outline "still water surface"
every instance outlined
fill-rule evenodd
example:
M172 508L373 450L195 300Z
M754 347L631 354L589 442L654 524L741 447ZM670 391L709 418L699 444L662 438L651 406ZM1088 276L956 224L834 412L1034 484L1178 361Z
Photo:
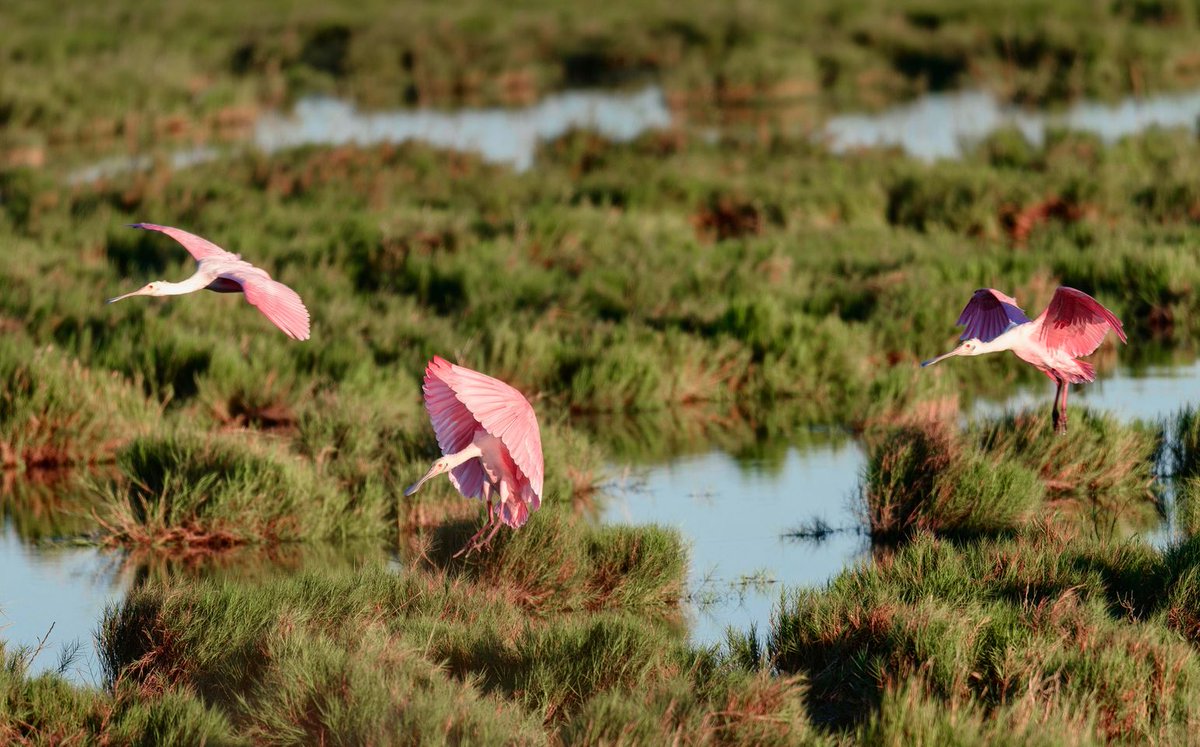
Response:
M681 121L669 108L662 88L652 85L636 91L580 90L548 96L535 105L519 108L405 109L377 112L360 110L351 102L327 96L303 97L290 112L269 112L256 120L247 146L267 154L302 145L366 145L420 141L441 148L478 153L486 160L524 170L533 167L538 146L575 128L591 130L616 141L627 141L649 131L677 126ZM1016 127L1032 144L1042 144L1049 129L1060 128L1092 132L1108 143L1155 126L1196 129L1200 111L1200 92L1126 98L1114 103L1083 101L1056 112L1014 107L981 90L929 94L874 114L837 114L818 126L811 136L840 154L864 148L895 146L915 157L927 160L960 157L969 146L1002 127ZM66 178L74 184L152 167L156 158L144 152L109 157L72 172ZM170 152L164 159L177 170L224 157L234 150L203 145Z
M99 682L101 670L95 644L95 634L105 607L120 601L130 588L130 578L122 572L121 553L94 547L69 546L52 543L29 543L22 540L7 520L0 531L0 565L4 570L0 591L0 637L11 650L17 647L35 648L44 637L45 645L34 661L34 671L56 669L62 653L78 647L77 655L65 673L75 681Z
M993 94L977 91L927 94L912 102L891 108L877 114L850 114L832 117L825 125L824 138L835 152L846 152L861 148L896 146L912 156L926 160L961 157L967 148L999 129L1014 126L1030 143L1041 146L1048 130L1056 128L1094 133L1106 143L1155 127L1196 129L1200 110L1200 92L1158 95L1140 98L1129 97L1114 103L1083 101L1071 105L1063 111L1051 112L1022 108L1002 103Z
M727 625L744 631L752 622L764 631L782 586L818 587L866 555L869 548L853 509L866 455L858 442L845 437L823 445L792 448L781 466L737 459L719 450L685 457L647 468L618 465L613 471L632 476L615 482L601 520L611 523L657 523L678 528L691 544L690 578L694 616L693 637L698 643L722 642ZM1200 360L1184 366L1123 370L1091 385L1072 388L1073 405L1110 412L1122 419L1156 420L1166 418L1187 404L1200 404ZM968 410L967 417L989 417L1011 410L1050 407L1054 392L1048 380L1045 386L1019 391L1002 402L979 401ZM837 530L821 541L790 539L784 536L790 529L817 518ZM1156 542L1170 536L1166 529L1147 538Z

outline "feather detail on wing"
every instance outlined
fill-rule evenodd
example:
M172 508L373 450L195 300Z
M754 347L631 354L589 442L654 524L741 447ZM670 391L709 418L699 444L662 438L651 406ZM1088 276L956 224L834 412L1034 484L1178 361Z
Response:
M272 279L266 272L247 263L241 262L246 266L222 270L218 277L234 281L240 284L248 302L255 306L273 323L291 338L298 340L307 340L310 336L310 317L308 311L299 295L289 287Z
M519 391L499 380L435 357L427 366L424 387L427 406L443 453L452 453L466 447L471 441L475 428L480 427L502 442L528 489L522 491L522 498L534 509L539 505L544 483L544 467L539 429L533 408ZM454 398L458 405L446 398L447 390Z
M191 255L197 261L209 258L236 260L240 259L239 255L230 252L203 238L177 228L147 223L137 223L130 226L136 228L164 233L180 243Z
M471 444L475 433L481 426L471 413L456 396L449 383L435 372L435 363L442 359L436 358L427 367L424 379L423 390L426 408L429 413L439 447L443 454L452 454L461 451ZM485 475L480 459L471 459L454 468L449 476L452 483L465 498L482 498Z
M1122 322L1105 307L1088 294L1072 288L1060 286L1045 311L1036 319L1041 328L1038 333L1047 347L1064 351L1073 358L1090 355L1097 349L1110 329L1114 331L1122 342L1127 342Z
M965 329L960 339L978 339L985 342L993 340L1012 326L1026 323L1030 321L1013 297L1004 294L994 289L978 289L964 308L957 323Z

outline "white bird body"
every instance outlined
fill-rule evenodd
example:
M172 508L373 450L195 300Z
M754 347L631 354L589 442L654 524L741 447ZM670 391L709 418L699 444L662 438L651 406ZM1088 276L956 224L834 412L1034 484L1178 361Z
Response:
M288 336L298 340L308 340L310 333L310 319L307 309L298 294L289 287L272 279L266 271L202 238L180 229L152 224L135 224L134 227L165 233L183 245L197 262L197 269L192 276L182 282L154 281L138 290L110 299L108 304L134 296L168 296L183 295L204 289L224 293L244 293L248 302L255 306Z

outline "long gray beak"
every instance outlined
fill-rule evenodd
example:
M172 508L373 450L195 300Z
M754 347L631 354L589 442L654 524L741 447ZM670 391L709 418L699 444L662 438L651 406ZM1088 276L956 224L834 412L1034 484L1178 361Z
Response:
M143 288L138 290L134 291L106 300L105 304L110 304L134 296L143 295Z
M430 479L440 473L437 464L431 466L429 471L415 483L407 488L404 492L404 496L410 496L419 490L422 485Z
M930 366L948 358L956 356L960 354L962 349L961 345L946 353L921 363L921 367Z

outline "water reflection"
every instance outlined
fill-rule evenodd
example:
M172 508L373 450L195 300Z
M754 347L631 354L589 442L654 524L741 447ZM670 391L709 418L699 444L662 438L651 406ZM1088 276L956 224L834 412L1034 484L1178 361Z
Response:
M376 545L294 544L262 548L243 547L219 553L166 554L158 551L132 552L59 541L31 541L11 518L4 519L0 539L0 562L6 570L0 586L0 638L10 652L21 647L36 649L44 638L45 643L32 662L31 673L57 670L63 651L75 654L64 674L75 683L101 685L103 674L95 637L106 608L120 603L130 591L147 582L164 582L180 578L224 578L259 581L294 574L305 568L354 567L390 559L390 552Z
M862 148L897 146L910 155L926 160L961 157L967 147L1001 128L1016 127L1033 145L1042 145L1048 129L1059 128L1092 132L1108 143L1155 126L1196 128L1200 110L1200 92L1160 95L1141 98L1129 97L1115 103L1079 101L1058 114L1029 110L1001 103L994 95L977 90L948 93L932 93L877 114L849 114L832 117L824 126L824 137L834 151L842 153Z
M21 646L33 648L45 637L45 646L32 663L31 672L40 672L55 669L64 650L78 649L77 655L65 674L76 682L97 683L102 675L94 637L105 606L119 602L130 589L130 574L123 572L122 553L91 547L24 543L10 521L5 521L0 538L0 564L5 569L4 580L0 584L0 635L11 650Z
M1200 359L1187 364L1174 366L1161 365L1135 369L1121 368L1111 375L1092 383L1071 387L1069 404L1109 412L1124 420L1140 419L1146 421L1165 420L1186 405L1200 403ZM1049 411L1054 396L1054 386L1046 379L1043 386L1020 389L1001 402L980 400L975 402L968 415L975 418L998 416L1006 411L1043 408Z
M744 630L753 622L762 630L767 624L781 585L818 587L867 555L868 544L858 527L853 505L866 455L861 444L836 430L797 430L782 407L767 416L683 417L679 412L659 418L593 423L596 438L618 454L617 479L607 488L612 497L603 504L601 521L612 523L655 523L678 528L691 546L690 582L695 621L693 637L699 643L722 642L727 625ZM1200 399L1200 360L1183 365L1120 369L1100 381L1073 389L1073 404L1110 412L1122 419L1162 420ZM1133 507L1079 505L1085 524L1106 535L1137 533L1156 546L1164 546L1175 536L1169 523L1161 520L1153 505L1140 501ZM1049 407L1054 391L1048 385L1018 389L1004 401L976 401L964 414L964 419L992 417L1027 408ZM794 541L782 536L791 529L823 526L835 529L821 540ZM658 464L647 464L646 454L656 455Z
M852 498L865 457L856 441L831 435L823 443L784 448L782 461L769 463L754 459L736 459L722 450L674 459L656 467L630 471L611 488L612 497L604 506L602 521L613 523L656 523L679 528L691 545L690 583L695 614L694 639L702 644L722 641L727 625L746 630L752 622L761 626L767 621L781 585L808 586L821 584L839 573L866 549L864 539L855 532L835 532L820 542L800 542L783 538L785 531L818 517L834 528L855 526Z

